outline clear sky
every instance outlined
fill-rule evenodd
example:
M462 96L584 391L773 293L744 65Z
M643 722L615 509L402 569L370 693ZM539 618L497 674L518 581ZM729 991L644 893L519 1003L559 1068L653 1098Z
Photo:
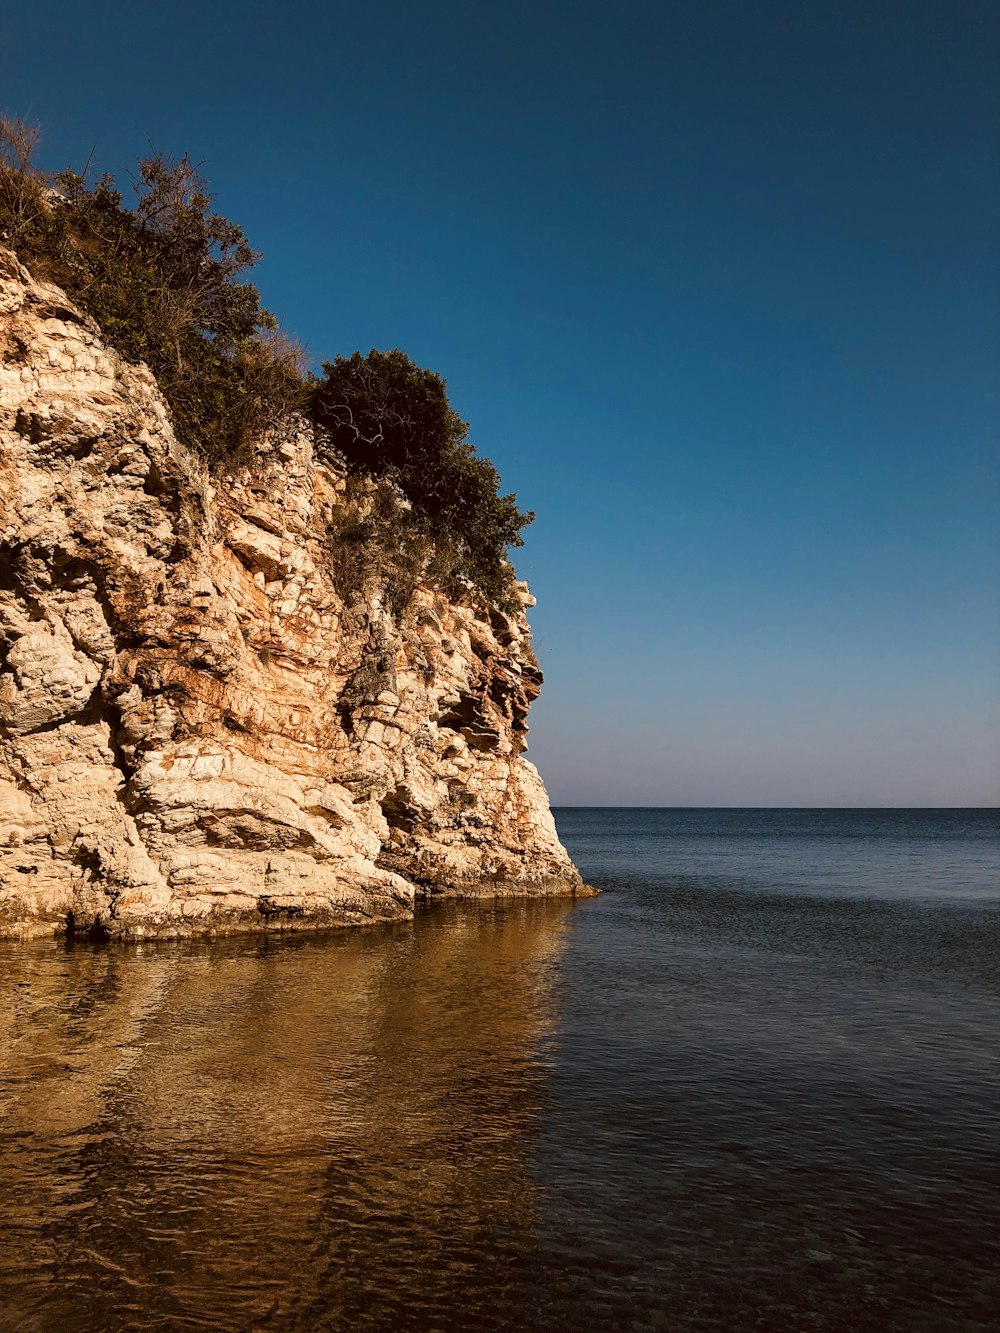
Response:
M127 166L149 146L203 160L219 206L266 254L257 276L266 302L315 358L394 345L443 375L475 441L537 518L517 563L540 599L532 618L547 685L533 712L532 751L556 804L803 805L956 805L1000 803L1000 469L997 448L1000 10L992 0L683 0L553 3L183 0L153 4L51 0L40 6L4 4L2 107L44 126L43 165Z

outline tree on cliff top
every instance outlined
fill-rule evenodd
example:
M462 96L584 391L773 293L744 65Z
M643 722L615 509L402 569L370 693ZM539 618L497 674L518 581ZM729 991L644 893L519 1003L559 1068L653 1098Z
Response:
M509 548L523 545L521 532L534 516L518 508L515 494L500 494L500 476L489 460L479 457L467 438L468 426L450 406L442 377L419 367L399 349L382 352L372 349L366 357L357 352L324 364L324 377L312 394L312 415L351 474L394 481L411 505L409 524L412 531L430 536L448 563L450 579L467 579L497 602L509 599L512 573L506 558Z
M100 324L104 338L126 361L148 363L169 403L178 437L218 466L235 464L247 456L253 442L304 399L304 381L299 350L278 333L275 318L262 307L256 287L240 279L259 259L240 227L215 213L203 177L186 155L177 162L157 153L141 160L131 183L132 207L109 174L94 180L73 170L47 176L32 165L38 132L18 121L0 120L0 237L37 277L52 280Z

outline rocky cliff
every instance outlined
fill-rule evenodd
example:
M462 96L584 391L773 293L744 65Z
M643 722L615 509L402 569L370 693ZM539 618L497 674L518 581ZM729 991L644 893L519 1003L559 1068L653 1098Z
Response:
M409 916L419 893L573 893L585 890L556 833L540 777L524 756L527 711L541 684L524 614L490 613L418 585L401 605L374 576L342 596L331 574L330 544L350 502L345 477L318 461L306 426L269 445L241 480L222 482L175 441L167 410L148 369L123 363L59 289L34 281L8 251L0 254L0 936L71 931L124 937L358 923Z

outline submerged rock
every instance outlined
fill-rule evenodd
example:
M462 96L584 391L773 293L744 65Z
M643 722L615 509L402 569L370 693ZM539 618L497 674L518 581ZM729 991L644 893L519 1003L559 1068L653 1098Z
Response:
M34 280L6 250L0 252L0 936L68 930L123 937L350 924L407 917L418 894L587 893L558 838L540 777L524 756L527 711L541 684L523 611L507 615L445 596L430 584L408 590L403 607L374 572L357 594L341 596L331 572L330 544L346 505L344 478L316 457L307 425L261 451L255 466L237 480L219 480L174 439L166 406L148 369L124 363L59 289Z

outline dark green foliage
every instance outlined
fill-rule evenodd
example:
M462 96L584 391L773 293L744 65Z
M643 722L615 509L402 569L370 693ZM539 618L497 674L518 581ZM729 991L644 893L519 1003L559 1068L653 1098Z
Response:
M467 438L467 426L448 404L445 382L435 373L417 367L401 350L372 351L365 358L359 353L324 364L324 377L312 395L313 416L352 475L391 480L411 505L402 521L409 539L431 538L434 549L435 578L451 589L467 579L493 601L510 604L512 573L506 557L509 548L522 545L521 530L534 516L518 509L515 494L499 494L499 474L489 461L478 456Z
M204 181L186 156L177 162L156 154L139 163L129 203L110 175L94 180L71 170L49 177L31 164L38 132L17 121L0 119L0 238L38 278L52 280L97 321L107 342L126 360L149 365L170 407L176 434L221 471L248 464L258 440L308 404L334 461L343 462L357 483L331 544L331 559L341 590L359 590L369 573L378 573L394 608L400 612L419 581L431 580L453 595L473 588L503 610L515 609L508 550L522 544L521 531L534 515L519 510L514 494L500 494L498 471L467 440L467 426L449 405L443 379L416 366L402 351L359 353L324 364L325 379L308 385L299 350L278 332L274 318L261 306L258 290L242 278L260 259L239 227L214 212Z
M127 361L148 363L170 405L177 436L221 468L245 461L254 442L304 400L304 383L298 350L277 332L275 318L262 308L256 287L239 279L260 259L239 227L213 212L204 181L186 156L176 163L157 154L139 163L132 208L109 175L93 181L70 170L49 179L30 165L35 134L16 122L0 122L0 237L37 276L55 281L100 325L105 338Z

